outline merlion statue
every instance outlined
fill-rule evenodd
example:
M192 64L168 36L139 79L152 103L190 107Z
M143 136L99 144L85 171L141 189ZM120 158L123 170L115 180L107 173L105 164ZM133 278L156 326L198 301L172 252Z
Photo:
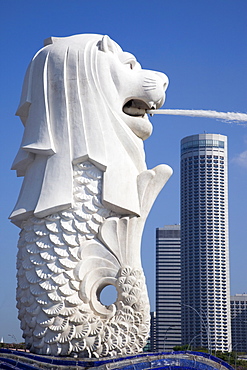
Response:
M132 54L123 51L116 43L107 36L85 34L61 38L50 38L45 41L45 46L36 53L27 70L17 114L21 119L25 128L21 145L12 167L24 179L18 200L10 217L13 223L21 228L17 261L18 274L17 303L23 336L30 351L40 354L92 357L113 356L140 352L145 345L149 332L149 303L140 256L140 245L145 220L156 197L172 173L170 166L161 165L151 170L146 169L143 141L151 135L152 127L145 110L160 108L164 102L164 93L168 84L168 78L162 73L142 69ZM99 294L107 285L113 285L117 292L116 302L108 306L101 303Z

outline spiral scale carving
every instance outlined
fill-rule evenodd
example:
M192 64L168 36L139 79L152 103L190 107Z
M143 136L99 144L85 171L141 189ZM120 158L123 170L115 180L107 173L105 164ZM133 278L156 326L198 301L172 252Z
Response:
M100 200L100 195L102 191L102 172L89 162L74 164L74 203L72 208L41 219L33 217L23 222L18 247L19 248L17 262L18 273L17 304L21 326L26 343L32 352L43 354L58 355L76 355L84 357L114 356L118 354L128 354L140 352L145 345L149 331L149 306L145 281L142 269L132 267L121 260L121 246L116 245L112 248L101 241L99 237L101 229L105 223L121 221L121 217L103 207ZM108 307L101 304L100 299L100 291L109 284L116 287L118 295L116 302Z

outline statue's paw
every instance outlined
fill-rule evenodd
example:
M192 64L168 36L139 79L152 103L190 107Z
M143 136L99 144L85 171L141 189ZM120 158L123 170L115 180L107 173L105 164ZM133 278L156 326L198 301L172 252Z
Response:
M139 175L137 180L138 186L139 196L141 208L141 216L146 217L159 193L171 176L173 172L172 168L169 165L161 164L150 170L144 171Z
M152 171L154 171L156 176L156 180L157 186L159 183L159 186L163 187L169 179L173 173L173 171L171 167L165 164L161 164L153 168Z

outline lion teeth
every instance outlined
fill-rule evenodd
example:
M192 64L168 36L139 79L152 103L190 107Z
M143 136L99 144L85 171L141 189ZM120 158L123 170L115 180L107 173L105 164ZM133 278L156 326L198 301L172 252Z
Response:
M147 102L140 100L136 99L132 99L128 101L127 102L123 107L123 112L131 116L136 117L144 117L147 112L148 111L152 109L156 109L157 104L152 101Z
M145 112L148 113L151 117L155 114L149 113L152 111L150 110L155 110L156 108L156 104L153 102L149 102L149 104L151 108Z
M151 100L148 104L148 105L150 108L151 109L156 109L156 104L152 101Z

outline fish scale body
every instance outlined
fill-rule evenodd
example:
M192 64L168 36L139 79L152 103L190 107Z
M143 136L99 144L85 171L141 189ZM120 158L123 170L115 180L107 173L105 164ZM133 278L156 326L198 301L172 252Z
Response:
M18 245L17 267L18 271L17 304L21 326L26 343L32 352L43 354L58 355L74 354L85 357L113 356L119 354L135 353L141 351L146 342L149 331L149 308L145 280L142 270L130 267L124 263L99 238L99 230L106 220L120 217L102 206L101 202L102 184L102 172L89 162L85 162L74 165L73 190L73 206L69 209L48 216L42 219L33 217L23 222ZM99 296L100 292L97 285L109 283L116 286L118 297L115 303L109 307L105 307L100 303Z

